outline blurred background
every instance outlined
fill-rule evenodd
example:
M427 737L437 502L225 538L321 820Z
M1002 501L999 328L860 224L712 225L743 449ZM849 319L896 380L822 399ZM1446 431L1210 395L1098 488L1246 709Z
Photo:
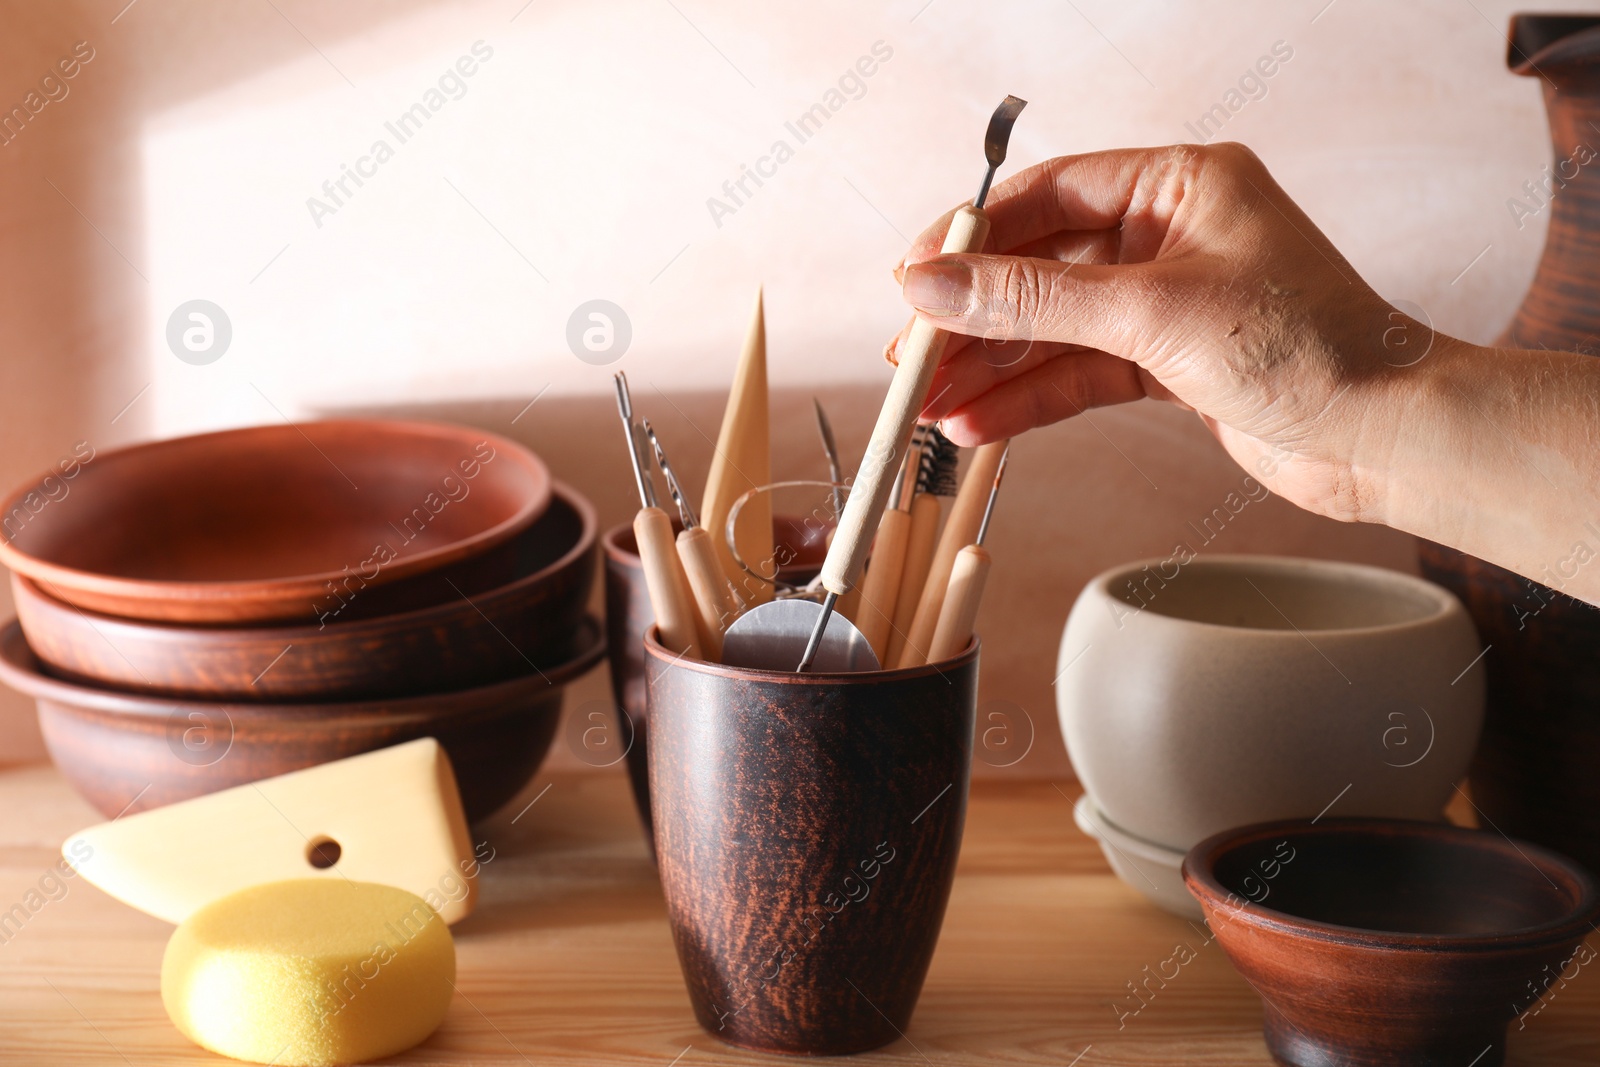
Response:
M1519 219L1507 205L1551 161L1538 84L1505 71L1507 4L1481 0L1265 0L1180 4L1123 0L750 4L710 0L345 0L337 5L300 0L5 0L0 56L0 160L0 485L18 484L75 451L209 429L347 413L423 415L476 424L526 441L597 504L606 526L629 518L637 502L614 420L610 375L619 369L698 493L758 283L765 286L776 478L824 476L809 398L827 404L849 466L859 456L889 376L879 350L908 315L889 272L918 231L971 193L982 172L981 132L1007 92L1029 99L1002 175L1055 155L1122 146L1223 139L1247 142L1377 291L1445 333L1490 341L1520 302L1544 239L1543 213ZM1199 530L1243 478L1194 417L1147 402L1092 414L1018 439L991 539L997 562L978 627L985 640L979 773L1067 777L1051 691L1061 624L1084 581L1111 565L1189 544L1203 553L1278 553L1358 560L1414 571L1415 542L1389 530L1333 524L1270 498ZM44 758L29 699L0 690L0 762ZM569 323L593 300L612 303L616 341L599 355L569 344ZM195 301L209 301L217 328L202 362L168 338ZM569 709L607 694L600 671L568 695ZM78 73L40 85L70 55ZM581 765L559 744L556 764Z

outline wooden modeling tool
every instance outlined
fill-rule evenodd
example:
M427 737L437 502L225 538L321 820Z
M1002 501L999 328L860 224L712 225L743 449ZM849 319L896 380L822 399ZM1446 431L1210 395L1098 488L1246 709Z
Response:
M888 501L895 472L902 463L915 421L922 409L949 335L918 316L913 319L886 397L836 535L824 563L821 578L826 595L798 660L798 672L809 669L825 636L838 599L851 590L860 579L874 531ZM994 112L987 129L984 146L988 167L976 199L955 212L941 250L945 253L980 251L988 234L989 221L982 211L996 169L1004 160L1011 128L1026 102L1009 95Z
M962 548L975 542L982 520L988 491L1010 441L1000 441L981 446L974 451L939 539L913 620L906 632L906 643L893 665L897 668L916 666L928 662L928 654L943 606L954 563Z
M899 589L897 593L885 663L895 664L902 654L932 562L943 512L939 497L956 495L956 470L959 460L959 449L935 427L930 427L925 435L920 459L915 496L910 509L910 527Z
M665 511L655 504L653 488L638 448L640 438L632 417L631 401L624 372L614 375L620 417L624 428L642 507L633 522L637 549L643 566L646 583L662 644L676 653L697 659L702 657L693 593L675 547L672 523Z
M677 551L694 597L698 624L698 634L705 660L712 662L720 661L724 630L741 612L742 608L716 557L710 534L699 522L687 500L649 420L644 418L640 424L653 452L654 458L666 481L670 495L678 509L683 527L676 540Z
M861 599L854 621L870 643L881 664L891 662L888 656L896 600L900 587L912 522L911 513L922 453L920 437L907 449L905 458L891 493L891 503L883 513L871 546L870 562L855 588L860 591Z
M975 621L992 561L991 554L983 547L1005 470L1009 451L1008 446L1002 454L989 491L986 504L975 541L963 547L957 554L950 574L947 591L929 649L928 662L937 663L965 650L974 633Z
M130 906L169 922L180 923L205 905L243 889L288 879L325 878L385 884L422 896L448 923L466 917L475 904L477 865L453 770L444 749L431 736L130 815L88 828L66 841L61 851L88 881Z
M699 513L712 536L713 546L725 575L734 582L739 599L750 606L771 601L774 587L764 582L746 580L726 541L734 538L741 558L770 578L775 572L771 504L767 494L760 494L739 513L739 530L726 532L731 507L742 495L771 481L768 391L763 297L759 289L754 312L722 421Z

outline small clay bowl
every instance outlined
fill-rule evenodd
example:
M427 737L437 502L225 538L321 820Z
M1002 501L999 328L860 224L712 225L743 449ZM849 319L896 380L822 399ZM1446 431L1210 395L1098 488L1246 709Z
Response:
M344 621L343 613L325 626L267 627L209 627L126 619L76 608L53 597L27 578L13 576L14 601L28 643L52 674L73 681L154 695L256 702L357 700L450 691L521 675L569 642L585 611L596 568L596 522L592 506L577 492L557 482L550 507L531 527L487 553L371 592L391 604L403 595L442 600L431 607ZM372 602L357 597L351 609Z
M1232 963L1264 1000L1266 1044L1279 1061L1304 1067L1451 1066L1495 1067L1504 1059L1507 1023L1533 1007L1600 918L1600 893L1591 874L1560 854L1501 835L1436 823L1370 819L1264 823L1217 834L1196 845L1184 859L1184 880Z
M132 618L203 623L314 621L359 592L484 552L527 528L548 506L552 483L543 462L528 449L504 437L469 427L380 420L341 420L237 429L144 444L90 456L17 491L0 508L0 561L74 606Z
M639 814L648 838L652 835L648 775L644 634L655 622L631 524L614 526L602 537L607 639L611 651L609 667L614 701L627 721L625 736L631 743L626 752L626 762ZM778 515L773 520L776 547L789 562L778 569L778 577L791 585L803 585L819 574L827 549L827 536L833 525L796 516Z
M42 732L53 760L74 788L107 817L144 810L425 736L435 737L451 756L468 820L481 820L511 800L534 775L549 749L560 715L563 687L595 666L606 650L599 622L586 617L573 631L569 647L520 677L455 692L364 702L264 704L178 701L80 685L48 677L13 620L0 630L0 680L36 699Z

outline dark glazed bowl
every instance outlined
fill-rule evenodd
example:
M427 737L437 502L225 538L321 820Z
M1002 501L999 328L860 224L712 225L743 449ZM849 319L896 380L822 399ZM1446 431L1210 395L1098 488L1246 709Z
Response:
M1529 1010L1573 956L1600 913L1595 880L1564 856L1499 835L1437 823L1368 819L1259 824L1218 834L1193 847L1184 861L1184 880L1232 963L1263 999L1265 1043L1280 1062L1305 1067L1465 1067L1496 1067L1504 1058L1507 1022Z
M171 700L79 685L46 676L14 620L0 630L0 680L36 699L42 732L53 760L75 789L107 817L148 809L425 736L435 736L451 757L469 821L481 820L509 801L535 775L547 752L560 716L563 687L595 666L606 651L598 622L587 618L574 628L568 648L521 677L456 692L354 703L247 704Z
M545 465L532 451L504 437L469 427L385 420L333 420L231 430L147 443L84 458L14 492L0 508L0 561L77 607L133 618L187 622L310 621L354 592L402 579L487 551L530 526L550 502L551 481Z
M606 627L610 659L609 668L614 701L627 722L624 732L627 767L636 803L648 840L652 837L648 775L644 634L655 621L631 524L615 526L603 536ZM804 584L820 572L832 523L816 524L797 516L774 516L775 545L790 547L791 562L779 570L779 578L792 584Z
M263 627L211 627L141 621L94 613L62 602L20 575L13 577L14 600L27 642L53 675L89 685L184 698L257 702L359 700L458 690L527 673L531 664L562 650L583 618L596 567L594 510L580 494L557 482L548 511L528 529L485 555L370 592L372 600L354 599L352 609L382 600L392 605L407 594L437 601L433 606L346 621L345 612L325 626Z
M697 1019L708 1032L732 1044L768 1052L816 1055L855 1053L890 1044L906 1031L935 948L957 860L965 815L978 675L978 642L942 663L895 671L804 675L743 669L680 659L660 645L652 628L644 645L648 671L650 780L657 859L677 951Z

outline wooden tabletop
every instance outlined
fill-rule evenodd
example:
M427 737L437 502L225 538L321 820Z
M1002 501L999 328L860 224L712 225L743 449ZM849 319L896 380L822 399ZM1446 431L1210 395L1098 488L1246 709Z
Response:
M974 788L961 863L937 953L906 1040L858 1059L862 1063L1066 1065L1271 1064L1260 1037L1260 1002L1202 930L1153 908L1112 876L1094 845L1072 823L1073 786L1039 782L987 782ZM483 870L478 911L456 927L459 994L440 1030L424 1045L386 1064L645 1065L656 1067L783 1062L723 1045L696 1027L679 974L660 891L620 772L544 776L503 813L474 831L495 853ZM127 908L82 881L71 881L65 896L45 902L0 949L0 1063L159 1065L228 1062L188 1043L170 1026L159 1000L159 964L171 926ZM0 771L0 909L8 909L37 887L67 834L99 820L50 767ZM1508 1063L1545 1067L1600 1063L1600 975L1582 971L1520 1033L1513 1022ZM1129 984L1171 957L1180 943L1198 951L1134 1016Z

